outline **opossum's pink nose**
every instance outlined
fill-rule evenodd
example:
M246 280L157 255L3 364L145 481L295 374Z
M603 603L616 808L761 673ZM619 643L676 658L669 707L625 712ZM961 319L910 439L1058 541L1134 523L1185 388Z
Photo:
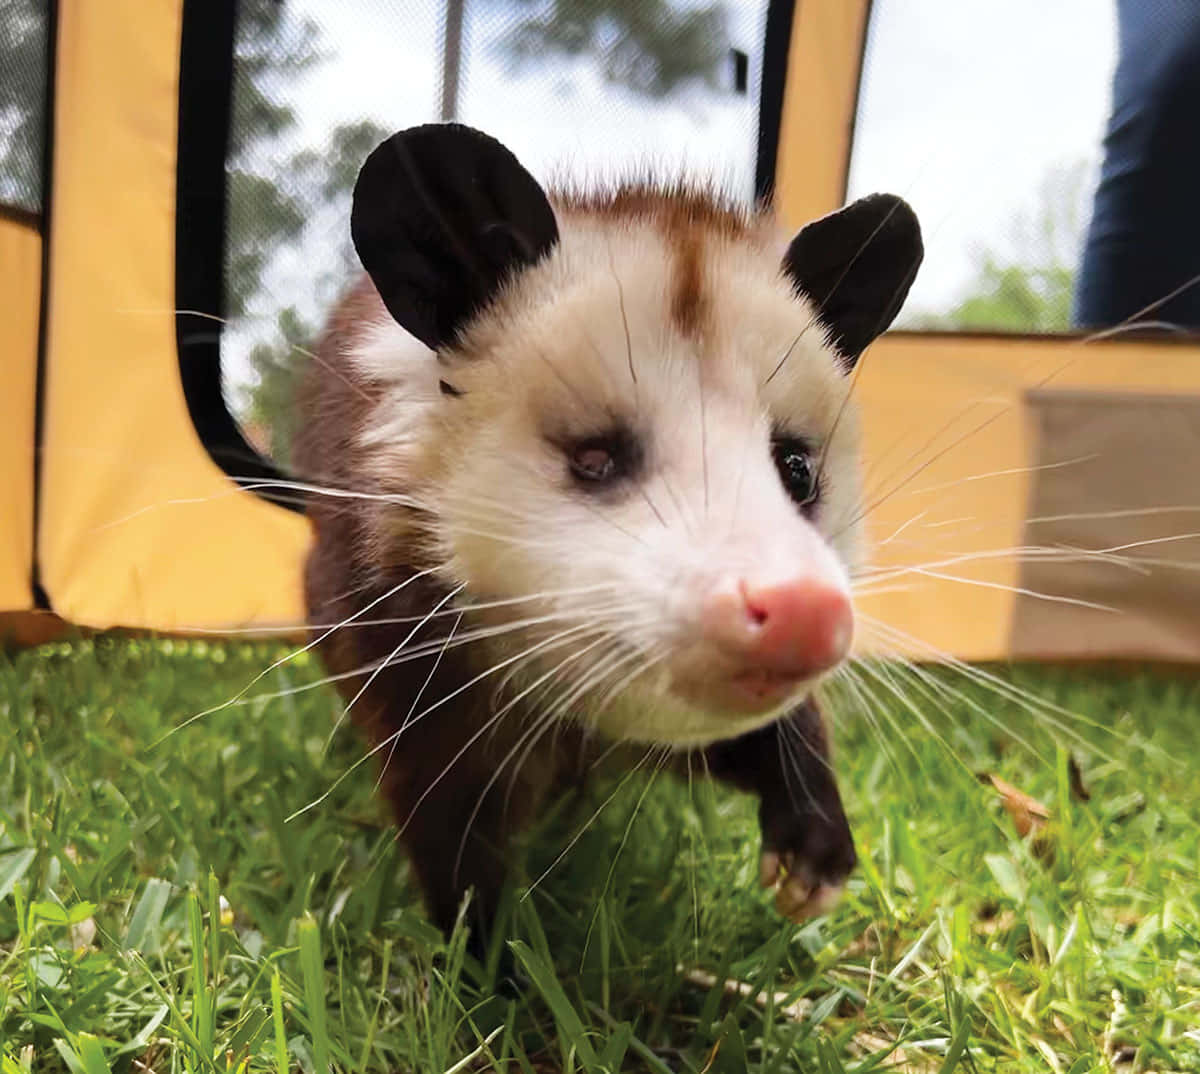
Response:
M705 634L714 642L753 669L800 680L835 667L848 653L853 632L853 616L848 594L827 582L813 577L802 577L766 584L738 583L712 593L703 610Z

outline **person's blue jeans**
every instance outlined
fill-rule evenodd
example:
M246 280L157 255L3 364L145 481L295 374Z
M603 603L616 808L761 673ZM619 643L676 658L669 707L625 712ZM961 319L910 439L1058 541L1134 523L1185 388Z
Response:
M1121 324L1200 274L1200 0L1118 0L1119 58L1114 78L1112 110L1104 143L1105 155L1077 282L1074 319L1080 327L1093 328ZM1138 320L1154 320L1200 331L1200 281Z

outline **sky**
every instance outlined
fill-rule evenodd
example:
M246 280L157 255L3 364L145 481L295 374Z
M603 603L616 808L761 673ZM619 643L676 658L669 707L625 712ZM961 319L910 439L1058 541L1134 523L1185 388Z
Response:
M926 260L908 303L909 314L946 309L960 295L981 250L1014 248L1018 219L1038 208L1039 190L1065 168L1082 170L1085 195L1098 161L1115 53L1115 14L1110 0L874 0L849 177L849 198L880 189L902 194L915 206L926 234ZM602 175L649 162L715 178L732 191L751 198L766 0L728 0L732 44L750 56L749 92L694 90L665 102L650 101L606 83L588 60L546 62L514 72L494 47L515 14L538 9L512 0L469 0L460 119L501 138L538 178ZM289 0L290 9L317 22L329 58L307 75L277 88L298 114L294 146L321 146L336 124L368 117L391 130L436 118L442 6L437 0ZM225 337L225 365L230 387L249 376L246 349L269 328L276 308L294 302L315 319L329 296L313 283L347 232L347 205L336 205L311 222L302 240L275 260L252 316Z
M1093 187L1110 101L1110 86L1116 53L1115 5L1107 0L876 0L870 25L849 183L850 198L878 189L898 192L913 204L925 230L927 255L907 305L911 311L944 309L962 291L979 249L1011 250L1017 218L1037 211L1042 183L1054 183L1059 171L1082 168L1085 197Z

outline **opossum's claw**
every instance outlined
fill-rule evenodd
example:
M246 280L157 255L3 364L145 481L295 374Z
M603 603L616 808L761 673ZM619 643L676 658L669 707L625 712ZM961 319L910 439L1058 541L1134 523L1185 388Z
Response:
M780 915L798 923L828 912L840 898L843 886L840 882L830 882L816 878L811 868L791 852L780 853L768 850L763 852L760 861L760 883L765 887L775 887L775 906Z

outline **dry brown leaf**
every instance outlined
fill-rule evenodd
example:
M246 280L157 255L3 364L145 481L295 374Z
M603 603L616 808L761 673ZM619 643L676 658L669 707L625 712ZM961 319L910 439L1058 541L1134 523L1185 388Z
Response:
M1068 771L1071 794L1076 801L1090 801L1091 796L1083 781L1082 770L1076 759L1072 755L1068 760Z
M981 781L989 783L1000 795L1002 804L1010 816L1019 836L1023 838L1041 829L1050 816L1049 810L1044 804L993 774L985 773L980 775Z

